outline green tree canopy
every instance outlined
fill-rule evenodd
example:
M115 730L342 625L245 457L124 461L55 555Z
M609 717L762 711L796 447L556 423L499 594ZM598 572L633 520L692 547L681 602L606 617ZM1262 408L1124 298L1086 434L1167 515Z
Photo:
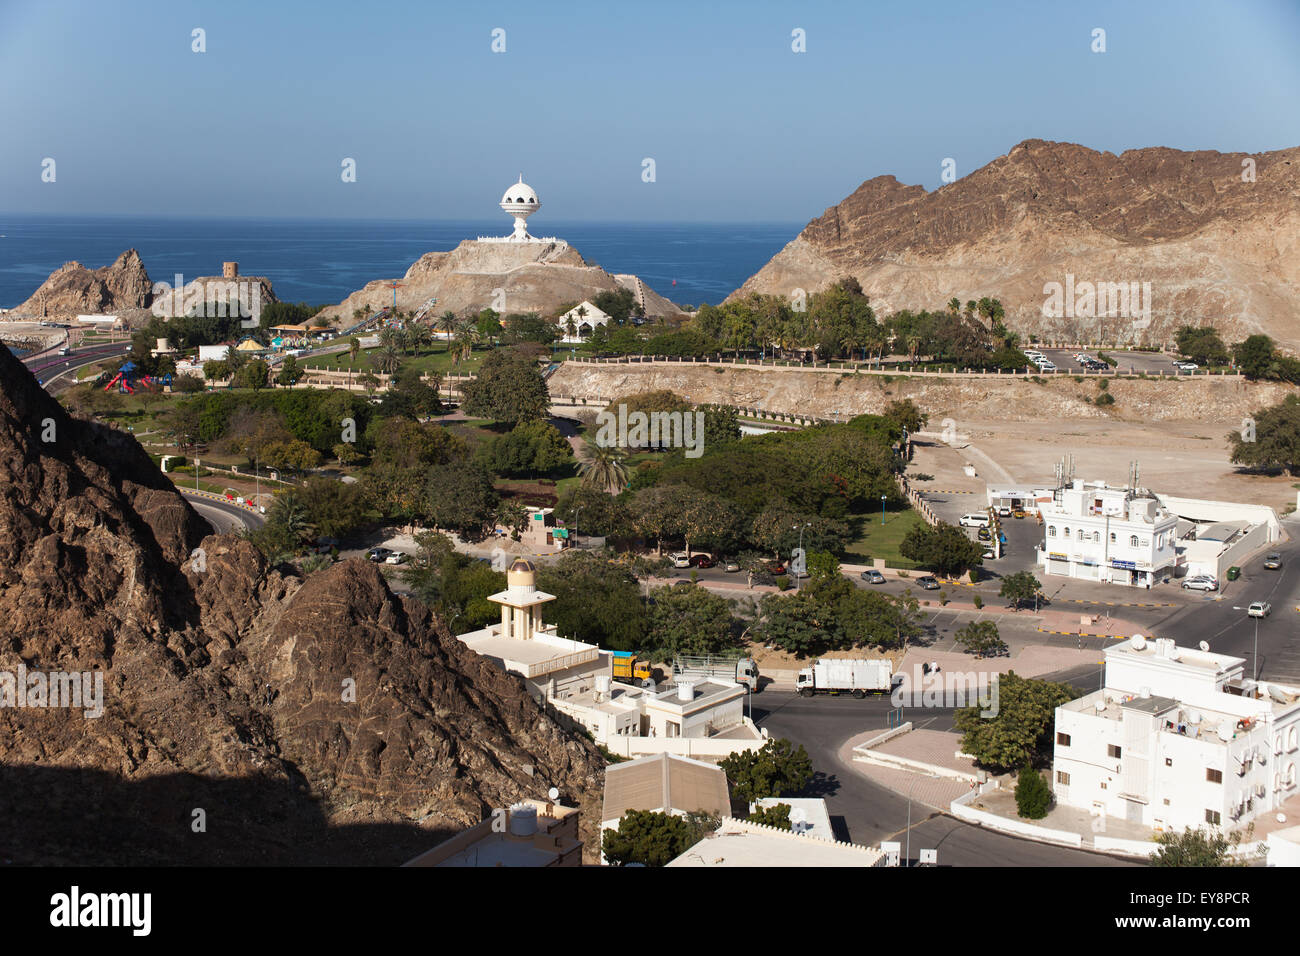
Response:
M954 716L954 725L963 735L961 747L964 752L973 755L979 763L1000 772L1007 772L1028 763L1037 766L1044 764L1051 751L1055 708L1078 697L1078 692L1068 684L1021 678L1013 672L1007 672L998 680L997 715L988 718L980 717L980 705L958 709Z
M721 761L719 765L732 785L732 792L739 799L751 802L767 797L777 797L796 794L812 780L813 770L811 761L804 747L784 738L771 738L758 750L734 752Z
M549 394L546 383L535 361L510 349L492 351L484 360L475 379L462 384L461 389L464 400L462 407L466 414L514 424L546 418L549 406Z

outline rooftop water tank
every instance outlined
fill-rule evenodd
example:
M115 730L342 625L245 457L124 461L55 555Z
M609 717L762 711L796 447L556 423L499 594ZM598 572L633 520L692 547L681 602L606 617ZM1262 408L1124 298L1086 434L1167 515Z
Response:
M692 682L680 682L677 687L677 696L680 701L693 701L695 694L695 684Z
M606 699L610 696L611 690L611 678L607 675L598 675L595 679L595 693L599 699Z
M530 804L520 803L512 806L509 812L509 830L512 836L528 837L534 835L537 831L537 809Z

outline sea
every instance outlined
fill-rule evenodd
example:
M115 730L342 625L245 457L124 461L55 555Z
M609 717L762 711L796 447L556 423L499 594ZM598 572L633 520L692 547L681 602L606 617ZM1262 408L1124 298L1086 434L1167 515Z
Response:
M510 233L505 217L481 222L393 220L353 220L17 216L0 214L0 308L11 308L28 299L52 271L72 259L91 269L111 264L125 249L137 249L152 281L173 284L177 273L187 281L200 276L220 275L223 261L238 261L241 275L269 277L278 300L333 305L371 280L400 278L423 253L453 249L462 240ZM614 273L635 273L654 290L679 305L718 304L799 233L804 223L631 223L539 221L530 225L536 234L563 238L588 261Z

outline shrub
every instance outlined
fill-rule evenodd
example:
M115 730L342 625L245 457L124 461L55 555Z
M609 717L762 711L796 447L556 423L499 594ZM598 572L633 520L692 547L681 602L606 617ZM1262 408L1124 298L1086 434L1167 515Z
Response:
M977 610L982 608L984 604L982 597L977 594L974 596L973 601L974 606Z
M777 575L774 580L775 586L781 591L786 590L789 586L789 578L785 575Z
M1095 402L1096 406L1109 406L1115 404L1115 400L1113 395L1107 391L1100 394L1096 397Z
M1029 764L1025 764L1020 771L1015 791L1015 798L1019 816L1026 819L1041 819L1046 816L1051 803L1051 790L1043 776Z
M946 606L949 600L947 592L944 590L940 590L939 595L938 595L941 606Z

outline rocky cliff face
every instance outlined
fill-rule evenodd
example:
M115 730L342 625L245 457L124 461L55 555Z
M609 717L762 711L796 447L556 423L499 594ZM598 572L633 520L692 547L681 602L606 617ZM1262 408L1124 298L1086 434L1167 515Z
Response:
M13 310L16 315L63 317L78 314L112 314L119 311L146 308L152 300L152 283L137 251L130 248L111 265L92 270L75 261L67 263L54 272L31 297Z
M437 316L448 310L461 314L491 307L503 312L530 312L551 313L561 305L591 298L602 291L615 291L626 284L643 301L647 316L679 315L680 309L630 276L614 276L595 265L589 265L574 248L564 243L518 243L465 241L449 252L427 253L409 267L397 291L397 307L405 311L419 310L431 296L438 299L430 314ZM393 302L392 280L374 280L322 314L330 318L350 321L354 310L362 307L369 315Z
M102 672L102 717L87 717L84 708L0 707L0 810L12 824L0 845L0 859L21 863L400 863L494 808L558 787L571 800L600 793L603 761L588 742L572 737L538 709L519 681L469 651L421 603L396 597L369 562L343 562L306 579L270 567L248 542L211 531L127 435L67 417L5 349L0 351L0 611L10 623L0 653L0 672Z
M1261 330L1295 348L1300 341L1300 148L1255 154L1149 148L1110 154L1071 144L1030 140L958 181L931 192L884 175L863 183L853 194L815 220L739 290L788 295L797 287L810 292L845 276L856 276L879 310L941 308L954 295L963 302L988 295L1002 299L1013 329L1086 339L1141 338L1163 341L1181 324L1214 324L1233 338ZM1082 301L1044 316L1048 283L1066 284L1068 274L1078 283L1151 283L1150 325L1140 315L1088 316Z

